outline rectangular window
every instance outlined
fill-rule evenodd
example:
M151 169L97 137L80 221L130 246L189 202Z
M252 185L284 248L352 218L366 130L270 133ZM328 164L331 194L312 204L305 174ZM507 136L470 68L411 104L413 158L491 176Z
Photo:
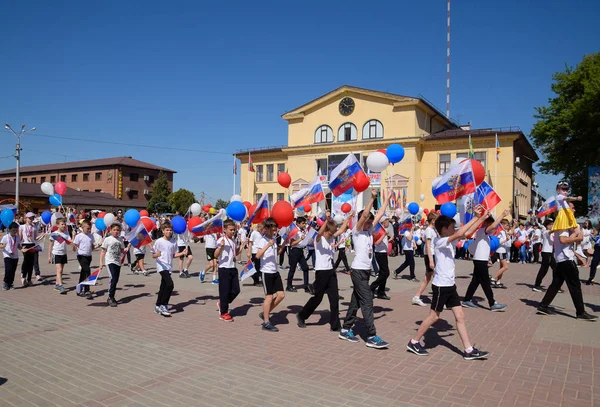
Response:
M274 172L273 174L274 169L274 165L272 164L267 164L266 167L266 181L268 182L272 182L274 177Z
M101 181L102 179L102 172L96 172L95 175L95 181Z
M71 182L77 182L78 175L76 174L72 174L71 178Z
M316 169L317 175L327 175L328 167L328 160L326 159L317 159L316 162Z
M463 152L465 153L457 153L456 156L458 158L468 158L468 152Z
M66 175L61 175L60 178L61 182L66 182Z
M439 175L441 175L445 173L445 172L449 170L451 161L451 155L449 154L439 154Z
M36 177L32 177L31 179L31 183L36 183Z
M131 182L137 182L139 178L139 174L134 173L130 173L129 177Z
M256 165L256 182L263 182L263 165Z
M474 157L477 160L481 162L481 163L485 170L486 168L486 152L475 152Z
M285 164L283 163L279 163L281 164L277 164L277 175L278 175L283 172L285 172Z
M87 181L85 182L89 181L89 173L84 173L83 176L83 181Z
M272 193L268 193L268 199L270 207L274 204L273 199L273 195Z
M44 176L43 175L40 179L41 183L46 182L46 177Z
M50 178L50 182L53 183L57 182L56 181L56 176L51 176Z
M349 126L348 126L344 128L344 141L351 141L351 136L352 138L351 132L352 134L352 128Z
M131 190L130 193L130 198L133 199L138 199L138 191L136 190Z
M284 198L284 193L277 193L277 201L282 201L286 198Z
M260 199L262 195L263 194L256 194L255 197L255 202L257 203Z
M27 178L22 178L22 182L21 180L22 183L27 183Z

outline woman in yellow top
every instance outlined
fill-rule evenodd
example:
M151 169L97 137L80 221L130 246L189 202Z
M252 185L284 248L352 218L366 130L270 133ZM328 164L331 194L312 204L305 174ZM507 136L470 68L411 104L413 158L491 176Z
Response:
M568 183L564 181L560 181L556 188L557 194L555 198L557 210L556 218L552 228L552 232L574 228L578 226L573 213L569 207L569 202L579 201L583 200L581 196L575 197L570 197L569 192L570 188Z

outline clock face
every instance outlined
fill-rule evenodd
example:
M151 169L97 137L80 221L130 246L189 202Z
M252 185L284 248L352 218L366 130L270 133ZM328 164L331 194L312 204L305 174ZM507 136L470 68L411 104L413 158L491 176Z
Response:
M355 103L353 99L349 97L344 97L340 102L339 107L339 111L342 115L347 116L351 114L354 110L355 106Z

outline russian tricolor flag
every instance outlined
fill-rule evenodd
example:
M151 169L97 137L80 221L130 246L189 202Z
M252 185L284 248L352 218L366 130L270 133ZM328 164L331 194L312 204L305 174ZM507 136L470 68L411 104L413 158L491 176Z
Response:
M540 218L547 216L555 212L557 208L556 203L555 196L551 197L545 202L543 206L539 208L537 216Z
M68 220L71 223L76 224L77 221L76 218L75 214L71 212L69 215Z
M383 237L386 233L386 232L379 222L375 227L375 229L373 235L373 241L376 242Z
M324 224L327 219L326 214L326 212L323 208L316 216L316 221L318 226L320 227Z
M462 196L475 192L476 188L470 160L465 160L452 169L443 174L439 180L432 185L432 192L438 203L438 204L442 204L453 201Z
M477 188L475 195L475 206L482 205L486 209L490 211L501 202L501 199L494 190L487 182L483 181Z
M264 193L259 200L255 209L253 213L249 217L247 223L250 224L255 220L259 222L269 217L269 207L268 194Z
M243 281L257 272L251 260L248 260L247 264L245 266L240 274L240 280Z
M65 243L69 245L72 243L66 236L59 232L52 232L50 236L53 240L59 243Z
M292 223L281 236L284 242L284 243L291 240L298 234L299 230L295 223Z
M349 154L331 173L329 187L333 195L337 197L353 187L354 180L358 173L363 172L362 168L354 155L355 154Z
M295 193L291 195L292 204L294 209L303 206L308 205L319 202L326 199L322 187L319 176L317 176L308 186Z
M102 269L102 266L95 271L88 277L83 281L76 286L76 290L78 294L80 294L82 290L82 286L85 285L93 286L96 285L97 280L100 273Z
M406 231L411 231L413 227L413 225L411 217L409 217L403 221L402 222L400 225L399 229L400 233L404 233Z
M136 228L131 231L127 234L125 238L130 244L132 246L139 249L141 247L152 243L152 239L150 235L142 222L140 222L136 227Z
M202 236L210 234L221 233L223 232L223 222L226 217L225 212L222 208L215 216L206 221L199 225L193 227L191 231L197 236Z

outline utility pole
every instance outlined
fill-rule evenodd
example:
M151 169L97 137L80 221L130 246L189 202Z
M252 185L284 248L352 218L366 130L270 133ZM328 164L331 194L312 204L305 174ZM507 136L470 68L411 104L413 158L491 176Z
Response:
M16 151L15 155L16 161L16 175L15 204L17 208L17 212L19 212L19 197L20 175L20 152L22 151L20 143L21 136L29 132L36 130L36 128L34 127L27 131L25 131L25 124L22 125L21 130L18 134L14 131L8 123L5 123L5 128L13 133L17 138Z

